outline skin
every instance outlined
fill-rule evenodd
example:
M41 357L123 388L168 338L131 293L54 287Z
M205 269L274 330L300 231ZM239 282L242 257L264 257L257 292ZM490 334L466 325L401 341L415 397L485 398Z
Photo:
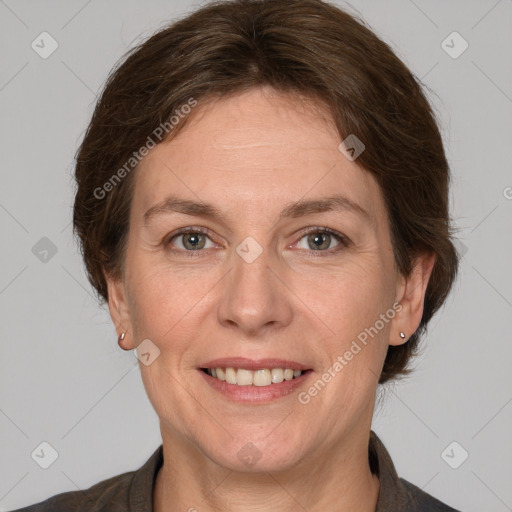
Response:
M386 209L380 188L372 175L347 158L337 149L341 140L329 115L321 106L264 87L195 107L187 124L177 137L155 147L141 162L137 171L123 277L116 281L107 276L110 312L119 334L126 331L125 348L132 348L149 338L161 353L148 367L140 363L143 384L160 421L165 460L154 489L155 511L297 511L375 511L380 481L370 472L367 449L378 381L388 346L404 343L420 324L425 291L434 261L432 254L420 257L407 279L395 269ZM314 369L307 386L267 404L235 403L211 388L196 368L215 357L288 358ZM307 405L298 402L298 392L306 390L349 348L353 339L391 309L396 300L402 308ZM328 211L279 220L281 209L300 200L325 198L335 193L342 193L367 211L368 219L348 211ZM142 214L171 194L181 198L216 205L226 216L225 224L207 217L168 213L153 217L146 226ZM321 251L309 240L305 228L327 227L347 237L351 243L344 247L335 237L327 238ZM264 252L249 264L235 250L248 235L257 241ZM191 235L171 237L179 228L202 227L209 230L199 251L191 249ZM249 468L236 454L249 441L262 453L258 462Z

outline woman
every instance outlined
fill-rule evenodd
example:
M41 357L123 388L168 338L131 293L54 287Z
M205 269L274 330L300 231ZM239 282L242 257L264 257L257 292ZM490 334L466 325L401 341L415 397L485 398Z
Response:
M160 32L135 49L109 77L77 156L74 220L90 282L109 309L123 350L136 349L146 393L159 417L163 443L141 469L100 482L88 490L61 494L24 511L249 511L450 511L454 510L398 476L387 451L371 428L377 386L409 372L408 364L430 319L444 302L455 279L458 261L452 241L448 204L449 170L436 120L418 82L387 45L359 21L329 3L312 0L239 0L209 4Z

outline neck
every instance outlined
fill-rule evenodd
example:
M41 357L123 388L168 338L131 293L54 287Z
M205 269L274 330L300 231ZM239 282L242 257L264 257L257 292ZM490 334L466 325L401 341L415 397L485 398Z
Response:
M355 436L347 436L346 440L340 440L335 449L317 450L315 455L283 470L268 472L236 472L219 466L188 442L169 434L163 435L164 463L157 476L153 498L155 512L181 510L193 512L215 512L229 510L233 512L262 512L279 510L285 512L304 510L313 512L329 510L357 512L375 512L380 486L378 477L371 472L368 460L368 430ZM175 461L188 461L185 465Z

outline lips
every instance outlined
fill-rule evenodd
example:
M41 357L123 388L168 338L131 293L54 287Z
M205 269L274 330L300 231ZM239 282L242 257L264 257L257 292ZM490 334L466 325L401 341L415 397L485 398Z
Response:
M198 372L206 384L231 401L251 405L268 403L272 401L289 395L302 386L307 386L314 374L313 370L293 370L289 368L285 370L278 367L259 369L260 364L279 365L303 366L295 362L279 359L270 360L268 359L255 361L235 359L227 359L210 361L206 364L245 364L245 366L257 366L258 370L252 370L227 366L213 369L198 368Z

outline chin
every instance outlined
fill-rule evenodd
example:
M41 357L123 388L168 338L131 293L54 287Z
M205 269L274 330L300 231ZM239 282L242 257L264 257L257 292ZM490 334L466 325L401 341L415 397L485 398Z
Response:
M216 449L207 454L215 463L232 471L249 473L272 472L284 471L295 466L304 454L305 443L303 439L290 439L290 436L282 437L259 432L253 436L246 435L241 439L231 439L226 443L214 443L213 446L217 447L222 446L222 450Z

